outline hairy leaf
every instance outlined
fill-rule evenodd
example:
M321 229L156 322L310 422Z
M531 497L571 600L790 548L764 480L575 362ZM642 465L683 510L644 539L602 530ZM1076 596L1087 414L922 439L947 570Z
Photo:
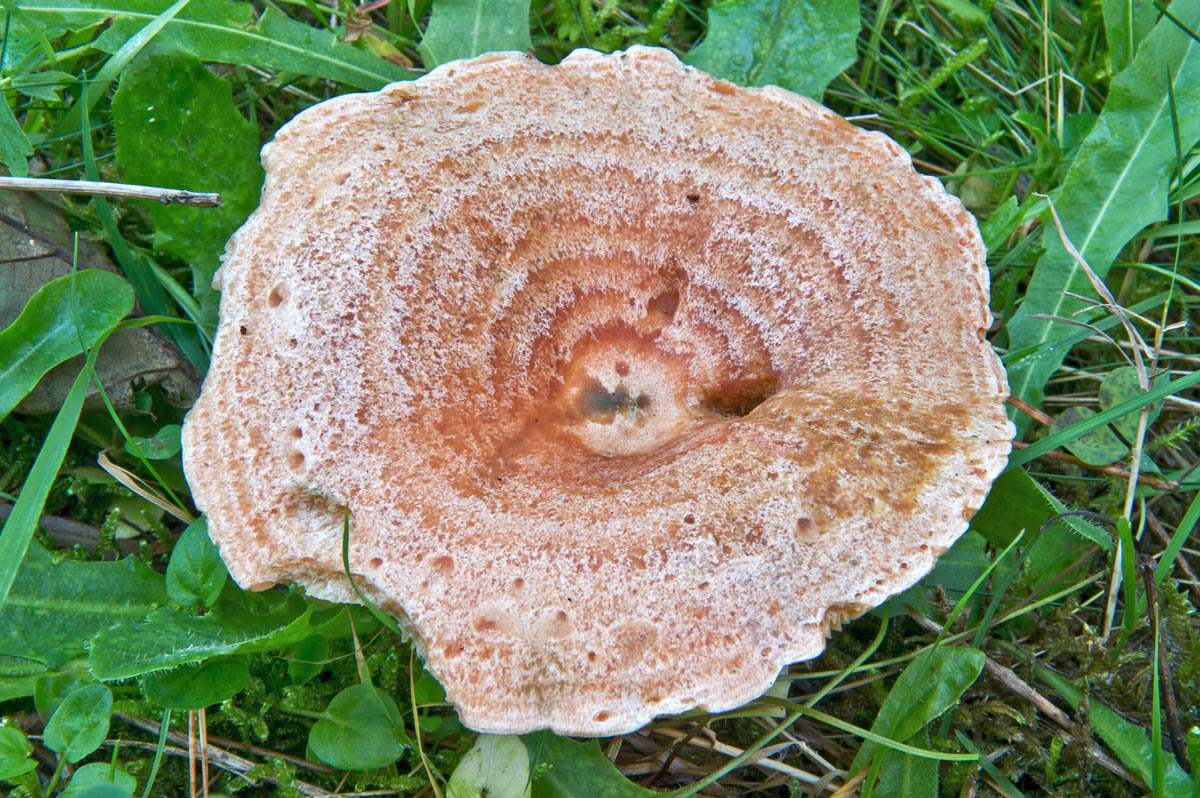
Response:
M166 589L171 599L184 606L196 605L211 606L220 594L226 582L228 574L217 548L208 535L206 519L201 518L189 525L180 537L172 550L166 574Z
M193 0L147 44L146 52L188 55L207 61L245 64L325 78L364 90L379 89L388 82L410 78L411 74L393 64L338 41L332 33L303 25L271 7L256 21L253 7L247 3L232 3L221 0ZM101 50L114 54L125 42L170 6L172 0L29 0L21 4L28 19L46 27L78 30L112 20L95 44Z
M155 248L179 257L193 268L193 292L200 305L203 324L216 324L218 293L212 288L212 279L228 239L258 204L263 174L258 158L259 134L233 106L231 85L203 67L198 59L186 56L140 58L124 72L111 105L117 142L116 158L129 182L220 193L223 205L215 209L153 203L149 205L155 224Z
M4 418L34 387L42 376L55 366L95 345L98 340L132 310L134 301L132 289L119 275L95 269L87 269L49 281L33 295L19 317L0 333L0 419Z
M92 640L90 661L93 674L103 680L123 679L215 657L292 646L313 632L311 621L314 607L297 596L284 605L265 615L216 610L202 617L191 616L166 608L156 610L143 621L118 623L97 633Z
M747 86L777 85L803 95L820 99L828 82L856 61L855 43L861 24L858 0L831 0L824 2L809 0L726 0L710 8L708 31L702 42L687 55L686 62L721 79Z
M56 563L40 545L31 545L28 550L6 602L0 612L0 673L21 674L55 668L83 653L88 639L98 631L116 622L141 620L154 606L166 604L167 598L162 577L135 557L113 562L88 562L69 559Z
M1122 247L1142 228L1167 216L1167 187L1176 159L1167 84L1170 79L1178 106L1180 139L1185 153L1200 137L1200 44L1169 19L1163 18L1146 38L1130 65L1114 79L1103 111L1072 162L1060 188L1055 192L1054 203L1066 234L1097 275L1104 277ZM1039 346L1063 334L1062 326L1040 318L1030 318L1035 314L1068 319L1087 304L1067 294L1096 295L1081 267L1073 260L1049 218L1044 218L1046 251L1038 261L1021 308L1008 324L1010 350ZM1011 366L1008 375L1013 394L1037 405L1046 380L1056 371L1066 353L1060 349L1049 356ZM1200 0L1177 0L1170 6L1175 15L1194 24L1200 21Z
M112 709L112 693L106 685L87 685L74 691L62 702L45 728L44 739L46 747L65 757L68 762L74 763L96 750L107 736Z
M184 665L165 673L148 676L143 680L143 687L146 697L161 707L174 710L196 710L219 703L244 689L250 678L249 669L243 661L236 659L213 659L202 663L198 666Z
M1039 528L1053 516L1067 512L1067 508L1032 477L1017 468L1004 473L996 480L983 506L971 521L971 528L981 533L996 547L1005 547L1023 529L1031 533ZM1070 550L1065 553L1072 559L1078 555L1079 547L1063 543L1071 539L1053 533L1064 527L1109 551L1114 546L1111 536L1087 520L1078 516L1065 516L1046 530L1055 547Z
M529 24L529 0L435 0L429 23L419 48L426 67L431 68L455 59L469 58L491 51L526 51L532 49Z

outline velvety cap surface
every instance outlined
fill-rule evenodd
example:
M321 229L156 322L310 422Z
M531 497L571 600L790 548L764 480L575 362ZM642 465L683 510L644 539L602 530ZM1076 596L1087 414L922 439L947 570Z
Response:
M352 515L351 568L367 595L400 618L467 725L480 731L615 734L690 707L724 710L760 695L785 664L820 654L829 629L916 582L964 530L1010 450L1004 372L983 335L990 322L984 252L973 218L932 179L916 174L903 150L883 135L860 131L820 105L776 88L743 90L686 67L667 51L636 48L610 56L580 50L553 68L511 52L445 65L419 80L325 102L297 116L263 152L267 176L261 207L231 241L218 281L223 294L212 368L183 432L186 474L233 577L250 589L294 579L318 597L354 600L340 560L343 517Z

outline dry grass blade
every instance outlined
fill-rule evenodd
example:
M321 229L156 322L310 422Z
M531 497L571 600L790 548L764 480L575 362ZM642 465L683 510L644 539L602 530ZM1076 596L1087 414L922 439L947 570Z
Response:
M97 458L98 463L103 470L125 487L140 497L159 507L169 514L187 524L194 520L186 511L164 498L135 474L113 462L105 451L101 451Z
M773 759L772 756L795 745L789 742L768 747L754 753L746 762L747 766L752 765L783 774L809 785L821 784L825 778ZM710 731L706 734L689 735L672 728L662 727L653 729L650 733L662 735L677 741L683 740L687 746L713 751L732 758L740 756L745 753L743 749L721 742ZM834 792L838 787L826 784L824 788Z

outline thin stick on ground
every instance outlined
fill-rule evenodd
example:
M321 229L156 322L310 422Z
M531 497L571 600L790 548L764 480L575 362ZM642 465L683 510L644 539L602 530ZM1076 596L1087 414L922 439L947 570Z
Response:
M167 188L83 180L69 180L45 178L27 178L0 176L0 189L120 197L155 201L165 204L179 204L197 207L217 207L223 205L219 194Z

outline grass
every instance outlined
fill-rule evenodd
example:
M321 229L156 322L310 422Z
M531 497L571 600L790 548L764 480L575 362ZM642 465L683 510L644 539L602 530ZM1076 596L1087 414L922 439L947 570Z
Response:
M728 713L661 718L639 732L593 743L537 734L523 737L534 795L642 795L638 786L710 795L1193 795L1191 767L1200 763L1200 598L1196 364L1200 341L1192 333L1200 281L1200 76L1182 52L1198 43L1200 7L1176 1L1172 21L1145 5L1127 18L1116 3L931 0L864 2L850 63L832 70L823 101L840 114L893 137L980 219L992 278L993 342L1022 391L1020 448L967 534L923 583L835 633L822 657L792 666L765 698ZM463 727L408 645L366 611L313 603L295 593L241 594L200 538L177 544L191 508L174 436L187 406L153 380L137 379L111 413L93 398L72 426L81 389L0 421L0 509L18 519L45 513L43 529L24 528L65 560L25 551L15 522L0 535L0 562L12 578L0 619L0 777L15 794L46 795L51 781L84 787L84 762L112 762L137 783L120 794L183 795L204 778L192 747L205 740L214 793L442 795L468 786L477 736ZM228 216L190 217L159 206L64 195L40 204L0 193L2 221L26 227L0 244L42 281L71 270L75 245L108 247L148 313L191 321L158 326L184 354L151 371L186 386L207 358L216 298L203 292L225 240L257 200L253 152L297 112L327 97L423 72L429 54L507 44L553 63L577 47L667 46L686 58L712 31L708 4L670 0L533 0L527 14L523 2L488 3L476 39L437 38L430 14L452 14L451 3L397 0L362 15L307 0L259 5L260 29L243 6L191 3L113 19L31 3L5 4L0 159L17 172L33 152L47 176L138 182L155 176L227 195ZM798 33L768 0L733 0L719 8L732 19L832 52L837 33ZM168 106L167 75L184 80L201 116L137 146L159 97ZM338 770L373 739L395 743L366 769ZM61 313L80 313L92 298L62 283ZM1076 262L1052 221L1050 202L1089 266ZM768 53L752 72L779 82L811 78L772 70ZM172 149L172 132L215 147ZM37 283L2 305L13 316ZM241 178L208 186L228 163ZM113 712L95 690L77 692L101 679ZM176 633L201 653L166 644ZM1086 270L1112 295L1102 303ZM1120 119L1137 119L1126 143ZM183 25L204 31L185 41Z

